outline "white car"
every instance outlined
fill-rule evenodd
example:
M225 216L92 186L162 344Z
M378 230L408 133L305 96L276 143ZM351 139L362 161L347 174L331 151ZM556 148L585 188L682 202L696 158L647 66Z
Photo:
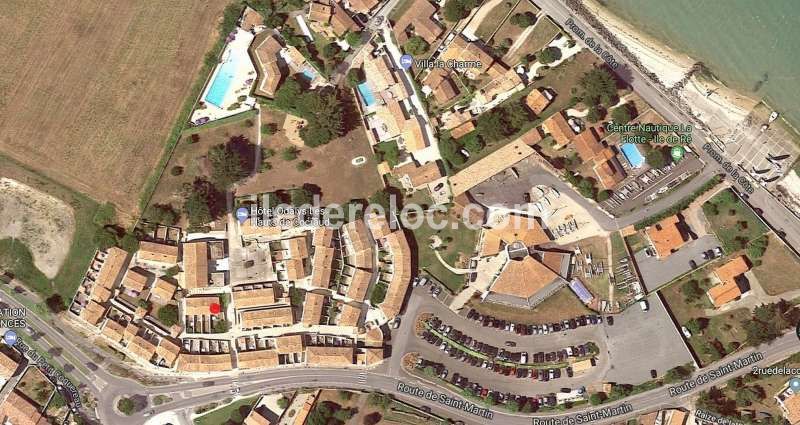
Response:
M649 310L649 306L647 301L645 300L640 300L639 303L639 305L642 310L642 311L646 312Z
M692 335L691 333L686 326L682 326L681 329L681 330L683 334L687 339L692 337Z

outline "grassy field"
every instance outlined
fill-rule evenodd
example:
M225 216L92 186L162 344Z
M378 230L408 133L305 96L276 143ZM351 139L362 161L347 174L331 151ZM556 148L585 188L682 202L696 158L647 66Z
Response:
M580 315L592 313L572 292L569 288L563 288L550 297L533 309L526 309L491 303L481 303L478 299L473 299L468 302L468 306L483 314L488 314L503 319L525 324L537 324L554 322L575 317Z
M68 0L45 8L36 2L15 1L3 20L3 42L0 46L0 55L5 58L0 65L0 121L6 123L0 143L0 151L55 180L99 200L115 202L124 213L135 213L139 195L154 166L158 163L167 137L214 36L215 23L226 2L205 3L199 0L185 0L139 4L124 2L103 3Z
M54 385L35 367L30 367L25 372L16 388L29 398L41 406L44 406L52 393L55 389Z
M642 233L636 233L626 237L625 240L632 253L635 253L647 247L648 243Z
M708 320L706 327L701 333L693 335L688 341L704 366L720 358L719 349L723 352L729 352L732 348L731 343L743 343L746 334L739 324L750 317L750 311L744 308L730 311L720 315L706 316L705 309L714 308L704 292L713 284L707 277L707 272L701 270L684 278L660 291L677 321L682 326L693 319ZM684 285L688 285L691 280L696 280L704 294L694 300L687 300L683 292Z
M244 398L207 413L193 420L195 425L209 425L232 424L241 424L246 416L260 396L253 396L255 397Z
M292 145L281 130L262 139L262 146L275 150L277 155L267 159L272 168L249 179L240 184L237 190L237 196L257 194L309 184L319 187L323 203L345 203L353 199L366 199L384 186L377 172L376 162L363 127L359 126L342 137L333 140L328 144L312 148ZM262 113L262 122L276 122L281 129L285 117L284 113L263 108ZM281 158L280 151L293 146L297 147L299 153L297 160L287 161ZM297 163L304 160L312 163L311 168L303 171L297 169ZM365 156L367 161L359 166L353 166L350 161L359 156Z
M534 29L528 36L520 49L515 52L515 57L511 58L503 58L506 62L511 64L519 62L525 55L534 54L544 48L560 31L558 27L552 21L549 17L542 15L535 24Z
M425 271L443 284L454 293L460 290L464 282L464 275L458 275L453 273L441 264L434 251L430 246L430 236L437 235L443 240L443 246L439 252L443 260L451 266L459 268L464 267L465 263L474 251L478 241L479 232L468 228L458 221L448 221L448 225L444 229L435 230L426 224L413 231L417 247L419 268ZM455 222L459 224L458 229L452 229L451 224Z
M80 283L96 249L93 239L95 226L92 221L94 215L98 208L98 204L87 197L36 173L25 166L0 154L0 175L13 179L61 200L72 207L75 217L75 232L66 257L57 275L52 280L48 279L33 265L29 250L20 244L5 240L0 241L0 267L9 269L31 289L44 297L58 292L64 299L71 299Z
M490 43L490 44L497 45L505 39L510 39L512 43L516 41L518 37L522 34L525 28L512 24L509 18L503 23L494 35ZM519 2L511 13L511 15L530 13L535 14L540 10L529 1L523 0Z
M501 24L508 14L516 4L517 2L510 0L502 2L499 6L494 8L489 12L486 15L476 30L475 35L488 44L490 37Z
M770 295L778 295L787 291L800 289L800 281L786 277L793 276L800 276L800 260L772 234L769 237L769 244L764 254L761 258L761 265L753 268L753 273L766 293Z
M258 129L256 125L257 118L250 114L238 114L237 119L209 127L204 126L185 132L180 139L166 166L166 171L159 180L151 200L155 204L171 204L176 211L180 211L184 198L181 194L183 185L191 183L198 177L210 178L210 168L205 164L204 157L212 146L220 144L225 144L233 140L237 141L238 146L249 146L246 152L242 152L243 156L252 157L255 153ZM181 167L182 173L174 176L170 171L175 167Z
M704 205L704 211L711 225L713 231L721 242L726 253L731 254L737 251L737 238L743 238L748 241L752 241L762 235L767 231L766 227L752 211L737 198L734 197L732 201L728 199L730 195L724 191L711 198L706 204L712 204L716 206L717 214L709 214L707 205Z

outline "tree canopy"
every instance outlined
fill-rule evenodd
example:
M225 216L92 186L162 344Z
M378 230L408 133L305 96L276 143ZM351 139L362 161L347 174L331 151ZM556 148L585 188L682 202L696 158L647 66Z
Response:
M232 149L230 145L220 144L210 149L207 157L212 166L211 178L215 185L221 190L226 190L247 175L243 165L243 160L239 153Z
M613 75L605 68L594 68L582 76L579 83L583 91L580 96L581 100L589 106L593 106L601 104L607 107L613 106L617 101L617 82Z
M526 28L532 25L536 22L536 15L529 11L524 13L517 13L513 15L509 18L509 22L512 24L522 28Z
M561 58L561 52L559 48L554 46L550 46L543 49L538 55L538 61L541 63L546 65L555 62Z
M407 42L403 46L404 51L411 55L417 56L418 55L422 55L426 53L430 47L426 40L419 36L415 35L410 37Z

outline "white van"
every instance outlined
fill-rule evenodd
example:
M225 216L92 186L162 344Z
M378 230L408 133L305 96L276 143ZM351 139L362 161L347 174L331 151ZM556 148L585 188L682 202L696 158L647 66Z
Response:
M646 312L649 310L649 306L647 300L643 300L645 299L639 301L639 305L642 310L642 311Z

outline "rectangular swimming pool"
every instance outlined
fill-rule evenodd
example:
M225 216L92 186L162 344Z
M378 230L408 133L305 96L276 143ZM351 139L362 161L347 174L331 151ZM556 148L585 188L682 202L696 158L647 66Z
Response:
M375 102L374 95L369 86L367 82L364 82L357 85L358 91L367 107L372 106Z
M206 101L219 108L223 108L223 103L232 83L239 65L239 57L231 51L228 58L220 65L217 72L205 97Z
M628 161L632 168L637 168L641 167L645 163L645 159L635 144L626 143L621 145L620 144L620 148L627 161Z

